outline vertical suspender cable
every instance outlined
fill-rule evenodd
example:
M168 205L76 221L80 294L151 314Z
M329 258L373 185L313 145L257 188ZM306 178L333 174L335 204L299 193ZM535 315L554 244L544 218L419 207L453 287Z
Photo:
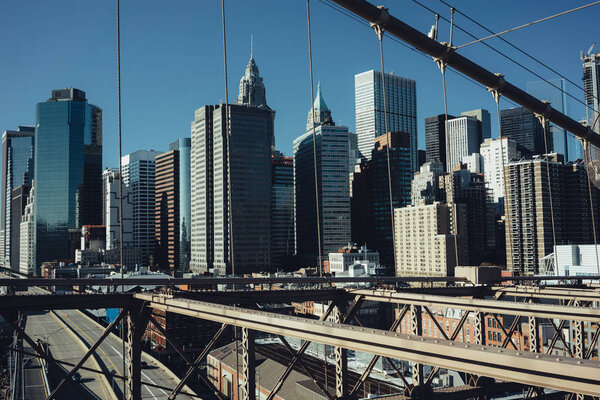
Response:
M317 235L318 255L318 264L319 276L323 276L322 259L321 232L320 222L319 197L318 172L317 167L316 142L316 123L314 103L314 92L313 77L312 56L311 32L310 13L310 9L309 0L306 0L307 10L307 24L308 40L309 62L310 83L311 99L312 125L313 158L314 177L315 189Z
M505 228L506 236L508 236L509 245L511 257L511 263L514 259L514 250L512 246L512 229L510 213L508 206L507 198L509 194L508 187L507 178L505 173L505 169L504 148L502 134L501 123L500 108L499 110L500 93L497 91L492 91L492 93L496 102L497 110L498 128L500 144L501 159L502 175L504 192L503 201L504 212L506 217ZM508 158L508 147L506 151ZM506 261L508 265L508 258ZM514 262L513 264L513 270L514 268Z
M393 199L392 183L390 159L390 147L392 144L392 137L389 129L387 108L386 89L385 75L384 60L383 45L382 43L385 30L379 25L373 25L379 41L381 68L382 93L383 95L384 119L385 132L387 141L386 149L387 163L388 192L390 207L390 218L392 234L392 261L395 269L396 267L396 240L395 223Z
M594 248L596 260L598 274L600 275L600 261L598 253L597 240L597 234L595 222L594 205L591 187L591 179L589 175L590 171L589 172L586 167L586 172L588 192L589 197L592 226L594 242ZM592 146L588 141L584 141L583 144L586 162L592 159L591 154L592 149L591 146Z
M122 156L122 143L121 92L120 52L120 0L116 0L117 28L117 73L118 95L118 141L119 163L119 236L119 246L122 284L121 285L121 292L124 292L124 285L123 280L124 276L123 247L124 234L123 229L123 179ZM122 320L121 325L122 357L123 375L124 379L123 384L123 395L125 399L127 396L127 390L126 377L127 373L126 368L126 360L125 356L126 352L126 347L124 331L124 327L125 323Z
M438 64L440 68L442 76L443 96L444 103L445 123L444 130L446 149L446 160L447 166L450 159L450 153L448 135L448 124L447 126L448 118L447 101L446 86L445 73L446 65L443 60L437 60ZM452 206L454 209L454 213L451 209L450 213L455 217L453 217L455 229L454 230L454 239L455 261L457 267L459 264L459 260L457 239L459 232L458 209L454 201L454 188L453 187L452 200ZM449 174L452 174L452 171L448 171ZM453 185L453 178L450 183Z
M545 150L546 154L545 156L546 162L546 171L549 196L551 216L553 243L554 263L556 269L557 266L556 243L555 220L553 202L552 188L550 176L549 157L548 150L547 125L547 119L543 116L538 116L543 128Z
M224 68L225 103L225 131L227 154L227 164L228 220L228 226L229 254L232 270L232 274L235 278L235 267L233 241L233 230L232 193L231 170L230 135L231 137L230 124L228 89L228 77L227 58L226 35L225 0L221 0L222 22L222 38L223 46ZM234 326L234 334L236 358L236 391L239 397L239 361L238 334L237 327Z

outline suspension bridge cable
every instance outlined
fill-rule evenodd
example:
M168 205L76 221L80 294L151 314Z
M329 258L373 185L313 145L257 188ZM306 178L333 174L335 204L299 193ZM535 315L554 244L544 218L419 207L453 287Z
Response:
M518 46L514 44L506 39L502 37L497 37L502 41L521 53L532 60L555 74L564 79L571 84L585 93L586 91L584 87L568 78L548 65L537 58L533 56ZM440 2L449 7L454 8L456 12L457 12L475 24L488 32L493 34L494 32L474 19L469 16L463 12L455 8L444 0L439 0ZM593 98L597 98L596 96L592 94Z
M595 1L595 2L572 9L547 17L525 24L512 28L506 30L498 33L495 33L486 37L475 40L456 47L458 49L466 46L484 41L491 38L498 37L501 35L514 31L543 22L550 20L563 15L566 15L575 11L578 11L594 5L600 4L600 1Z
M390 207L390 218L392 234L392 261L395 269L396 263L396 239L395 222L394 209L392 185L392 181L390 159L390 147L392 144L392 136L389 128L387 106L386 84L385 77L384 55L383 48L383 39L385 31L380 25L374 25L373 28L374 28L379 40L380 57L381 65L381 73L384 114L384 124L387 143L386 147L387 169L388 191Z
M228 209L228 226L229 252L232 274L235 278L235 266L233 224L233 215L231 171L231 155L230 151L231 143L230 117L229 108L228 85L227 47L226 42L226 27L225 4L225 0L221 0L222 22L222 41L223 49L224 71L225 108L224 109L225 115L224 134L226 139L227 175L227 187ZM236 370L239 371L239 351L238 330L234 325L234 334L236 358ZM236 379L236 389L239 394L239 379ZM235 283L233 287L235 288Z
M499 104L501 96L500 92L496 91L492 91L496 103L497 113L498 128L500 144L502 176L504 193L503 202L504 213L506 218L505 227L506 236L508 236L508 241L511 257L511 263L512 263L514 251L512 237L512 226L510 212L507 206L507 198L509 193L505 170L505 154L502 135L501 122L501 118ZM506 158L508 158L508 147L506 153ZM506 261L508 266L508 258Z
M312 52L311 28L310 11L310 0L306 0L307 12L307 33L309 60L310 86L311 98L312 126L313 158L316 209L317 236L318 252L318 263L319 275L323 276L322 261L321 234L320 221L319 198L319 192L316 149L316 125L314 101L314 90L313 73Z
M120 0L116 0L117 50L117 81L118 91L117 95L118 113L118 141L119 163L119 244L121 275L122 280L124 277L123 248L124 235L123 224L123 178L122 155L122 124L121 101L121 90L120 47ZM121 328L122 356L123 377L124 375L123 394L125 399L127 396L127 386L126 381L127 377L126 360L126 344L124 330L124 322L121 322ZM121 284L121 292L124 293L124 283Z
M371 29L369 23L353 14L349 12L345 9L335 3L332 3L331 0L318 0L323 4L363 25L369 29ZM407 44L400 39L394 36L388 36L388 38L406 48L416 53L429 60L432 58L427 54ZM460 77L481 89L487 90L486 87L481 84L468 76L458 71L453 69L449 69L450 72ZM506 101L515 107L519 107L519 104L507 98Z
M509 56L487 43L482 42L482 44L515 64L538 78L542 80L553 87L586 107L591 109L591 107L584 102L578 98L574 96L565 90L557 86L540 75L534 71L517 61L513 58ZM440 14L416 0L411 0L416 4L436 15ZM455 24L454 25L456 28L475 39L477 39L477 37L465 29ZM450 22L446 17L439 16L447 22Z
M550 161L548 151L548 143L547 130L548 124L546 118L543 116L537 116L542 125L544 137L546 166L546 170L547 180L549 195L551 218L552 227L553 245L553 251L554 255L555 269L557 266L556 257L556 240L555 219L553 201L552 186L550 176Z

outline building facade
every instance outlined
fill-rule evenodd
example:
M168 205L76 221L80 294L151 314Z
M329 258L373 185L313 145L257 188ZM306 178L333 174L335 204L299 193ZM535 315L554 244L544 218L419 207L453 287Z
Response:
M35 231L34 206L34 188L32 187L29 192L26 205L21 219L20 228L20 246L19 269L20 273L30 276L39 276L39 271L35 262L35 243L34 239Z
M463 265L467 260L467 238L466 207L461 204L444 204L437 202L429 205L421 205L395 209L396 271L396 276L413 276L436 277L454 276L454 269L456 265Z
M461 117L466 116L476 118L480 123L480 137L479 139L480 143L489 138L491 138L491 117L489 111L482 109L474 109L476 110L466 111L461 113Z
M274 111L268 107L262 89L263 85L255 61L251 58L240 84L241 92L235 105L204 106L196 111L192 129L191 172L191 216L192 220L190 269L194 272L205 272L211 269L217 275L232 274L234 265L236 274L268 270L271 266L270 253L270 226L272 171L271 157L274 138ZM231 180L231 208L229 202L229 176ZM228 227L231 214L233 233ZM229 115L230 124L226 123L226 109ZM233 247L233 261L229 248ZM230 145L227 149L228 135Z
M426 162L438 161L442 163L444 170L446 166L446 156L447 152L446 139L446 130L445 126L446 118L445 114L425 118L425 130L426 152ZM450 120L456 118L449 114L446 119Z
M419 172L415 173L411 185L411 204L414 205L431 204L436 201L443 201L443 192L440 188L439 183L439 178L444 172L444 165L439 161L431 161L426 163L420 168Z
M145 263L150 263L153 259L156 246L155 230L156 228L156 218L155 214L156 206L155 190L156 168L156 158L161 152L150 150L140 150L122 157L122 173L123 185L128 187L130 191L132 210L131 218L132 224L132 247L141 249L143 259Z
M536 116L530 111L523 107L518 108L513 108L505 110L501 110L501 135L515 141L519 150L523 156L531 156L549 153L553 151L553 142L549 124L547 124L546 134L547 142L547 151L544 141L544 130L542 125Z
M356 132L358 136L358 147L360 158L370 160L375 138L386 133L386 125L384 117L383 91L381 72L372 70L355 75L355 98ZM407 132L410 136L411 160L412 173L418 170L417 114L416 89L416 84L414 80L400 77L385 73L385 89L387 109L387 132Z
M169 271L173 273L179 268L179 248L178 244L179 234L179 173L178 169L179 161L179 153L176 149L160 154L156 158L155 195L155 221L156 243L155 260L159 269Z
M119 207L120 209L119 195L120 175L118 170L110 169L103 170L103 186L104 194L103 198L104 206L104 224L106 228L106 250L119 249L120 237L120 218ZM128 248L133 247L133 197L130 187L123 185L122 189L123 199L123 247Z
M191 236L191 169L190 164L191 158L191 138L179 138L178 140L170 144L170 150L175 150L179 152L178 172L179 178L178 197L179 195L179 219L178 226L179 268L182 271L188 271L189 269L191 242L190 244Z
M594 242L591 219L590 198L588 193L587 178L584 165L580 163L563 164L562 155L550 154L548 162L544 156L538 156L531 160L526 160L510 163L505 169L505 176L508 181L509 192L507 196L506 210L509 215L508 221L510 224L506 230L507 252L507 263L508 269L519 275L533 275L539 272L539 260L553 252L553 210L556 245L573 244L589 244ZM600 191L592 186L592 206L596 211L600 205ZM547 161L550 174L550 185L552 189L552 211L550 205L550 194L546 169Z
M521 155L517 148L516 142L506 137L501 138L487 139L480 145L480 153L483 158L483 169L485 180L492 191L493 199L495 203L503 202L505 189L504 184L504 173L503 166L508 165L511 161L519 159Z
M294 214L293 166L293 157L286 157L277 152L273 154L272 165L272 181L271 214L271 263L276 268L281 268L287 256L293 255L295 251Z
M36 254L35 258L36 266L46 261L69 260L75 259L69 233L79 230L82 225L98 225L102 223L102 110L87 102L85 92L72 88L53 90L50 100L36 105L35 155L34 169L36 199L34 211L36 228L35 237Z
M581 58L583 69L583 84L585 91L585 115L589 126L596 132L600 132L600 59L600 53L594 54L588 54L584 55L582 52Z
M481 122L473 117L461 117L446 121L446 126L448 143L447 144L447 149L446 171L453 171L455 166L461 162L463 157L479 152L481 128Z
M322 260L318 260L317 222L315 188L315 176L314 163L316 158L316 168L321 239L321 253L323 257L348 243L351 235L350 212L349 179L348 167L351 144L350 134L347 127L336 126L319 89L314 104L315 113L314 130L316 155L313 148L312 109L308 114L307 131L293 141L294 157L295 226L296 240L296 252L305 261L314 265L321 264Z
M21 214L23 210L18 208L14 210L12 206L13 190L20 186L30 187L34 176L34 140L35 128L31 127L19 126L16 131L8 130L2 134L2 163L1 167L0 210L0 262L14 270L19 270L19 255L18 247L12 251L12 243L19 243ZM16 225L12 222L16 220Z

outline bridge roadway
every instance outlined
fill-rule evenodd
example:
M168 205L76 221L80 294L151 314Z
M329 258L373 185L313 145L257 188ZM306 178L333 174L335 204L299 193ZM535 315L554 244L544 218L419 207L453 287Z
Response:
M48 343L51 356L59 360L76 364L83 356L87 349L75 340L75 335L59 323L52 312L39 312L27 315L27 321L25 331L35 340L39 339ZM66 384L60 394L60 398L74 398L112 400L116 400L107 382L100 374L85 370L80 370L81 380L79 385ZM59 382L60 378L58 371L50 369L53 374L50 378L54 386ZM97 369L97 365L89 358L83 367ZM32 361L32 365L37 365L37 361ZM34 386L29 391L34 391ZM33 385L39 385L35 381Z
M103 332L104 328L79 310L62 310L56 312L57 316L75 332L88 348L93 345ZM117 335L111 333L101 344L96 352L100 364L103 369L109 373L112 369L119 375L123 375L122 352L122 343L120 339ZM169 388L174 388L179 380L162 365L149 355L143 354L142 359L148 363L148 368L142 369L142 381ZM164 399L170 394L169 390L152 387L147 385L142 385L142 398L155 400ZM120 399L123 392L123 381L118 378L115 382L115 391ZM187 399L193 398L182 394L176 398ZM188 387L183 391L190 391Z

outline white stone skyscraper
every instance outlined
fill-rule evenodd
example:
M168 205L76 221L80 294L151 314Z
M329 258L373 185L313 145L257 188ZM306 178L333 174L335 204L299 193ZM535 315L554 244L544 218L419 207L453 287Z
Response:
M358 147L361 159L370 160L375 138L385 134L384 105L381 78L381 72L371 70L355 75L355 98L356 132L358 136ZM388 131L393 132L399 131L410 133L411 161L413 173L418 171L417 115L416 84L414 80L385 73L385 77Z
M447 148L446 171L451 172L457 164L461 162L463 157L479 151L480 141L480 123L475 117L460 117L446 121L447 143Z
M321 239L322 257L350 243L351 237L349 183L348 164L350 159L351 137L347 127L334 125L331 113L324 100L319 86L314 104L315 112L315 125L317 174ZM318 252L315 185L315 178L313 150L312 108L308 114L306 132L293 141L294 160L294 174L296 249L298 255L308 263L317 264Z
M236 274L265 271L271 268L270 255L270 219L271 197L271 149L273 144L275 112L267 106L263 82L255 62L251 57L240 83L240 93L235 105L229 105L230 163L227 159L227 137L225 111L225 105L207 105L197 110L191 126L191 248L190 269L196 273L212 271L216 275L232 274L234 265ZM229 205L229 174L231 178L231 209ZM231 213L233 234L230 234L229 220ZM231 259L230 247L233 247L233 263ZM228 175L228 164L231 168Z
M132 200L132 217L133 247L141 249L143 259L147 262L154 251L156 246L155 233L155 169L156 165L155 158L162 152L151 150L140 150L122 157L122 173L123 185L128 187L130 191ZM124 227L128 226L124 223Z
M508 165L511 161L519 159L521 155L517 147L517 143L506 137L501 138L487 139L480 145L480 153L483 158L485 180L489 185L492 190L494 202L497 203L504 199L505 194L503 165Z

